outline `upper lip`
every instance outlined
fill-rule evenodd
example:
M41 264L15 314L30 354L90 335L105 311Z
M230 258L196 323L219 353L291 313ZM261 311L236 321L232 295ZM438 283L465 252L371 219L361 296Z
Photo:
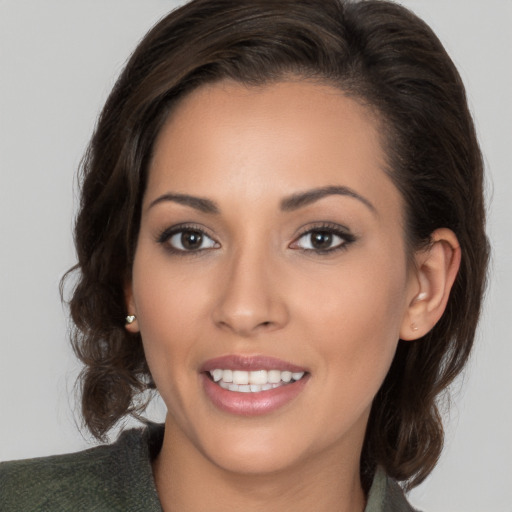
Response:
M201 372L207 372L216 369L225 369L250 371L259 370L276 370L296 372L306 372L305 368L274 357L258 355L254 356L240 355L227 355L207 360L201 367Z

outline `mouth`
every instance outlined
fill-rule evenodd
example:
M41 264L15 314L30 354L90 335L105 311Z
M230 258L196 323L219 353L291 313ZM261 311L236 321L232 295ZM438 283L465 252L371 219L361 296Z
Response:
M304 368L275 358L259 356L234 356L222 357L210 360L204 364L201 370L206 395L215 406L225 412L246 416L252 416L270 413L293 401L305 388L310 376L309 372Z
M262 369L249 371L216 368L208 372L209 378L222 388L233 392L250 393L257 393L274 389L299 381L306 375L306 371L295 372L275 369L269 370Z

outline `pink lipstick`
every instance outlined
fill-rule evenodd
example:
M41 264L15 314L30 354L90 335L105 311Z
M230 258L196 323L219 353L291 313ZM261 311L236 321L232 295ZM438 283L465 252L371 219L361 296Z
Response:
M208 360L201 368L201 372L205 393L215 406L226 412L245 416L260 415L270 413L282 407L294 399L304 388L309 378L309 372L304 368L279 359L263 356L252 356L230 355Z

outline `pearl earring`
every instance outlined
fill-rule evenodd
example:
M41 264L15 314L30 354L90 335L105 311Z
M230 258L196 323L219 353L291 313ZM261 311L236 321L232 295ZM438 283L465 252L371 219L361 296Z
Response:
M427 298L427 292L420 292L417 296L415 300L418 301L419 301L423 300Z
M133 323L136 319L136 316L134 315L127 315L125 319L126 324L129 325Z

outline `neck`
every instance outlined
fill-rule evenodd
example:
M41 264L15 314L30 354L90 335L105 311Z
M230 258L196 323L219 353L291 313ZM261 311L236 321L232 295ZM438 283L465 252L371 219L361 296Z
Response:
M356 456L341 457L339 451L334 449L297 462L293 467L269 473L236 473L220 467L193 447L191 443L167 422L162 449L153 466L158 493L164 512L202 512L206 509L210 512L228 512L235 511L254 512L264 510L268 512L311 512L363 512L365 501L359 474L359 451L354 451Z

